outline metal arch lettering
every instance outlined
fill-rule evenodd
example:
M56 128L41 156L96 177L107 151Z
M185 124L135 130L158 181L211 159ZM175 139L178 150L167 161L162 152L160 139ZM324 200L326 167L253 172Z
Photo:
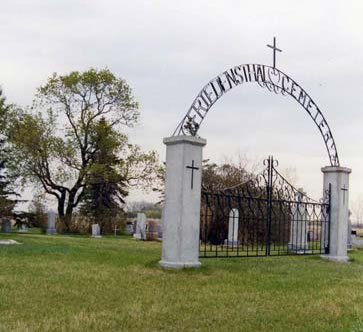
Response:
M278 69L267 65L257 64L244 64L233 67L214 78L206 85L202 89L198 95L194 100L188 111L179 124L173 134L173 136L180 135L188 135L195 136L199 130L200 126L211 107L228 91L237 86L246 83L253 82L273 93L292 96L305 110L313 120L321 134L329 156L330 162L332 166L339 166L339 158L335 142L329 126L324 116L317 105L304 89L295 81L290 77Z

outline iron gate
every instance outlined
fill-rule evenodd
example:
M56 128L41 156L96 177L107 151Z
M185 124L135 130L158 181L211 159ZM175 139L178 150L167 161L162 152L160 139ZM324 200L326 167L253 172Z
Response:
M304 192L293 187L277 170L277 161L270 157L263 162L266 167L263 172L243 183L230 188L213 193L202 190L200 233L200 258L217 257L241 257L272 256L302 254L306 255L313 254L325 254L329 253L330 207L330 188L324 195L323 199L319 202L308 197Z

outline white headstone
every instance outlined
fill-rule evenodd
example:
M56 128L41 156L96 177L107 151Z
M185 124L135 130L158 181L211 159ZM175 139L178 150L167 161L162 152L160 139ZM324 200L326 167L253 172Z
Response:
M132 223L126 223L124 231L127 234L133 234L134 232L134 228Z
M21 223L23 224L20 224L20 227L18 231L20 233L26 233L28 232L28 228L26 224L25 223Z
M296 205L293 209L291 226L290 227L290 238L288 246L289 250L298 251L308 250L307 233L307 226L309 223L308 218L308 214L306 208L306 204L302 203L304 194L301 187L296 195Z
M46 234L56 234L56 213L54 211L50 210L48 212L48 222L47 227Z
M143 213L137 213L137 217L135 234L132 236L136 239L141 239L146 240L146 215Z
M97 224L92 224L92 237L101 237L100 230L100 226Z
M225 240L225 245L232 246L238 246L239 244L238 238L239 222L239 210L235 208L232 208L229 214L228 234L228 239Z

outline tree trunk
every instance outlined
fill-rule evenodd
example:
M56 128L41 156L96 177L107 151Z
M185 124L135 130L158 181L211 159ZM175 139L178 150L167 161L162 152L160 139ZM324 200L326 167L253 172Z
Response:
M72 210L70 214L68 212L68 207L67 205L67 210L65 214L65 204L66 194L67 193L63 192L58 200L58 214L63 224L65 233L69 233L71 232L71 228ZM68 204L69 206L69 201Z
M72 189L69 194L68 197L67 204L66 201L66 195L67 197L66 191L63 191L60 198L58 198L58 212L59 216L63 223L64 227L64 232L67 233L71 233L72 231L72 217L75 206L76 195L80 187L79 183L77 183Z
M67 228L68 228L67 232L71 232L72 221L72 217L74 206L75 197L75 193L71 191L71 192L68 199L65 216L64 215L64 219L67 224Z
M71 229L72 223L72 213L68 214L67 212L63 217L62 219L65 227L64 231L66 232L64 233L71 233L72 231L72 227Z

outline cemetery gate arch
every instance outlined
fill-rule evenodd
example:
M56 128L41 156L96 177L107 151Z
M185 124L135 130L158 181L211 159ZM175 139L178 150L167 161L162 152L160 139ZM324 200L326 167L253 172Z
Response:
M278 94L291 96L302 106L314 122L320 132L329 157L331 166L340 166L338 154L335 142L329 126L323 114L317 105L305 90L293 79L275 67L259 64L242 64L231 68L225 71L206 84L194 100L188 111L174 131L173 136L182 135L187 135L196 136L201 124L212 106L227 92L237 86L247 83L257 83L260 87L265 88L269 91Z
M312 200L304 193L293 187L276 169L276 162L271 157L266 162L266 169L260 174L246 182L233 188L227 188L219 192L207 192L202 189L201 198L200 243L200 257L223 257L304 254L329 254L330 210L330 189L325 191L324 196L320 202ZM175 130L172 136L196 136L201 124L212 106L227 92L239 85L246 83L255 83L273 93L291 96L303 107L315 124L321 134L331 165L339 167L339 158L334 138L326 119L317 105L309 95L297 82L274 66L255 64L243 64L231 68L214 78L204 86Z
M322 257L337 261L347 261L347 241L349 175L352 169L340 166L336 145L328 123L317 105L304 89L290 77L275 67L275 62L273 66L258 64L244 64L233 67L211 80L199 93L171 136L163 139L166 149L165 195L163 215L163 239L160 266L168 268L200 267L199 257L217 257L283 255L296 254L323 254ZM322 168L324 198L319 202L311 200L306 194L292 186L277 170L277 166L273 159L269 157L264 171L234 188L227 188L222 192L202 192L202 150L207 141L197 135L200 125L212 106L227 92L237 86L250 82L277 94L293 97L305 110L319 130L329 157L330 165Z

